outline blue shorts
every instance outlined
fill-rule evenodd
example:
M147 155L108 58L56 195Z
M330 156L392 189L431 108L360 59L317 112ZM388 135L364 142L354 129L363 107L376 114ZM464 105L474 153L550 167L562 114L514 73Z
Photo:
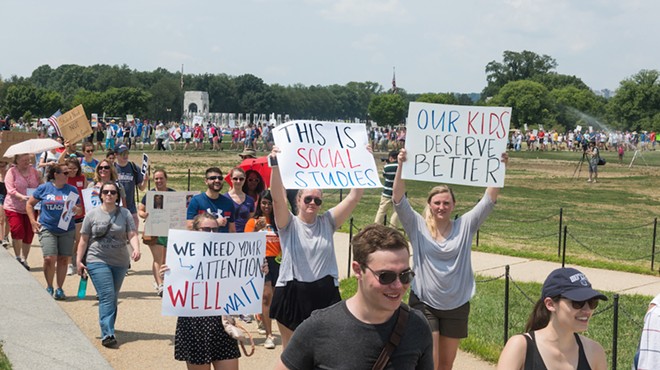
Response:
M0 206L4 206L4 203L6 195L2 194L0 194Z

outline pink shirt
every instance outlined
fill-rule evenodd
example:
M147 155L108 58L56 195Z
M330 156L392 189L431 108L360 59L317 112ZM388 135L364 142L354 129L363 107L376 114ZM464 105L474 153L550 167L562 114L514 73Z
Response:
M29 174L26 178L20 173L16 167L11 167L7 172L5 179L5 183L7 190L7 196L4 204L4 208L11 211L19 213L26 214L26 202L18 197L27 195L27 189L30 188L36 189L40 183L40 175L37 170L30 166L29 169Z

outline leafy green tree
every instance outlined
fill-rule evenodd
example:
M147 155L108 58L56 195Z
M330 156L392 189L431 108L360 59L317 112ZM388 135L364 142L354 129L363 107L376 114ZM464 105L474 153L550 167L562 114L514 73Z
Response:
M454 94L448 93L441 93L437 94L433 93L426 93L419 96L415 101L422 102L440 104L445 104L458 105L459 103L457 98Z
M487 77L487 84L482 93L482 99L495 96L499 90L509 82L520 80L532 79L540 75L547 74L557 67L557 63L554 59L547 55L539 55L533 52L525 50L521 52L507 51L503 52L503 60L501 63L494 60L488 63L485 70Z
M373 97L368 107L368 111L371 118L378 123L379 126L393 125L397 125L404 122L407 111L407 104L403 97L397 94L378 94Z
M488 103L492 105L512 107L511 128L521 128L525 123L532 124L542 124L551 126L554 122L553 111L553 105L547 88L541 84L537 82L526 80L519 80L510 82L503 86L499 91Z
M621 81L615 96L608 102L608 114L611 120L618 128L626 130L635 130L650 129L650 127L657 127L659 124L657 120L660 112L660 72L657 70L642 70L629 78Z
M146 112L147 104L151 96L149 93L137 88L129 87L125 87L121 88L111 88L103 94L103 111L110 116L118 116L128 114L133 114L139 116L144 116Z
M581 89L574 86L567 86L550 91L550 96L554 102L557 115L557 122L566 129L574 129L579 120L590 121L589 125L598 127L599 123L597 117L603 117L605 106L603 101L598 98L590 89Z
M170 77L163 76L159 81L152 85L149 91L150 98L147 104L147 110L146 114L152 119L165 120L169 120L181 116L181 107L182 95L179 89L179 82Z
M39 98L38 89L30 84L28 85L11 85L7 90L4 103L8 114L15 118L22 117L25 112L39 112Z
M71 107L74 107L80 104L82 104L85 110L85 112L90 118L92 113L96 113L100 115L103 113L103 93L99 92L86 90L81 88L75 94L72 99L71 103Z

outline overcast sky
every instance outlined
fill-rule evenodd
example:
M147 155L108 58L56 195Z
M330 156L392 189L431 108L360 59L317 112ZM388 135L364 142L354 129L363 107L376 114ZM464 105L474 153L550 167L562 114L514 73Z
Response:
M652 0L462 0L187 0L141 0L87 1L0 0L0 76L5 79L12 75L29 76L36 67L47 64L54 68L63 64L91 65L95 64L126 65L135 70L148 71L161 67L173 72L184 68L185 74L224 73L233 76L249 73L261 78L268 84L343 85L351 81L374 81L389 89L395 66L397 85L412 93L435 92L480 92L486 84L485 65L492 60L501 61L503 52L528 50L553 57L558 63L557 72L577 76L593 89L616 89L620 81L644 69L660 69L660 50L657 39L660 10L660 1Z

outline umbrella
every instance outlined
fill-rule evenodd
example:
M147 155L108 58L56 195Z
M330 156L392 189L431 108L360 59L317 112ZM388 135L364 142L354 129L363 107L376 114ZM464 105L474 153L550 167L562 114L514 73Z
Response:
M247 172L249 170L253 170L257 172L262 178L267 189L270 187L270 181L271 169L268 165L268 156L264 156L257 158L248 158L243 160L238 166ZM226 182L231 185L231 179L229 173L225 178Z
M29 139L22 142L11 145L2 156L8 158L21 154L34 154L44 152L52 149L59 148L63 147L63 145L57 141L52 139L46 138L40 139Z

